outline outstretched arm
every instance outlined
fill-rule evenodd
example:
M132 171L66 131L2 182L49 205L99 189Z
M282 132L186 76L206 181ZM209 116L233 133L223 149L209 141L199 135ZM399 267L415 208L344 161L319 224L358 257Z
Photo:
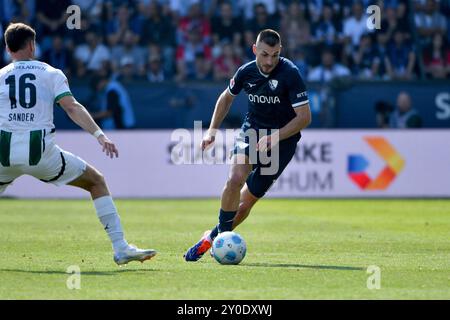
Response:
M215 134L217 129L219 128L229 111L231 106L234 99L234 96L229 93L227 88L219 97L216 103L215 109L212 118L210 126L207 135L203 139L201 147L203 151L204 150L214 143Z
M103 150L109 158L118 157L118 150L113 142L104 134L100 128L95 122L89 113L84 106L79 103L73 96L66 96L57 101L72 120L83 129L96 137L98 141L103 148Z

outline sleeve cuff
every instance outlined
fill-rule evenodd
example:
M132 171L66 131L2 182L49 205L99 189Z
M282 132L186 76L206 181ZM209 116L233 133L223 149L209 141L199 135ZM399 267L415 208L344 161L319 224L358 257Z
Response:
M231 88L227 87L229 94L233 96L234 98L236 95L237 94L233 94L230 89Z
M72 93L69 91L65 92L64 92L56 96L54 100L55 103L59 103L57 102L62 98L66 96L72 96Z
M292 105L293 108L296 108L304 105L309 103L309 100L307 100L305 101L299 102L295 104Z

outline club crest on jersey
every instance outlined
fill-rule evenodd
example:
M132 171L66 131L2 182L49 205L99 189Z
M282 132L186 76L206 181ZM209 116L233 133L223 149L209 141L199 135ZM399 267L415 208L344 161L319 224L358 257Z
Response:
M273 91L277 88L278 82L278 80L273 79L269 81L269 86L272 90Z

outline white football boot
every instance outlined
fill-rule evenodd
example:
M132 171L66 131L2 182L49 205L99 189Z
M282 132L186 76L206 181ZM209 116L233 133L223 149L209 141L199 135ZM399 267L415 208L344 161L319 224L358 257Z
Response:
M128 245L128 247L124 250L115 253L113 258L115 263L119 265L123 265L128 263L132 261L140 261L141 263L154 257L157 253L157 251L152 249L140 249L133 245Z

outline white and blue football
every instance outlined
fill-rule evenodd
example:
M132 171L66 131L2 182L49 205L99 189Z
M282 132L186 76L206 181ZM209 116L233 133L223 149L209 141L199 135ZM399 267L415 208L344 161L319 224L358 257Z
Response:
M244 239L238 234L230 231L221 233L216 237L213 243L212 250L212 254L216 261L222 264L226 265L233 264L235 265L240 263L244 258L246 254L246 243Z

